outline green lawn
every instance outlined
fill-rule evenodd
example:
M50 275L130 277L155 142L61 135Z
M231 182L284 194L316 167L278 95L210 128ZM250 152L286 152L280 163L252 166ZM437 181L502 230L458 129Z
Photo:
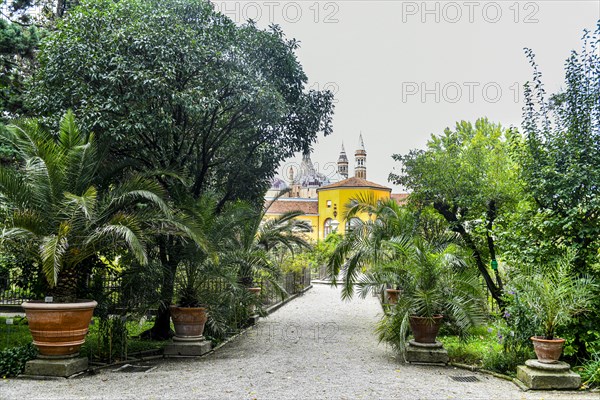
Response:
M454 362L480 367L484 367L484 361L492 356L501 352L503 347L499 342L497 336L483 327L475 330L466 338L462 339L457 336L440 336L438 338L444 345L448 352L451 361Z
M0 351L5 349L24 345L31 342L32 340L25 318L12 318L0 317ZM7 319L12 320L13 324L11 325L7 325Z
M0 317L0 351L5 349L24 345L31 342L32 340L25 318L12 318L13 324L8 326L6 317ZM146 340L138 338L141 333L152 326L152 322L148 321L127 321L127 330L129 334L126 351L127 354L148 350L161 349L169 342L167 341L160 342L158 341ZM101 347L99 331L99 319L94 317L90 330L81 351L82 355L95 359L101 351ZM117 354L113 353L115 358L119 358L123 355L122 351L117 350Z

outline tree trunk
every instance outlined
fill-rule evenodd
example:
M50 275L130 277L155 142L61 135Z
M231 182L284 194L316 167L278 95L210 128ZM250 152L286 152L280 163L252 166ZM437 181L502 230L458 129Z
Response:
M491 260L496 260L495 245L492 235L493 224L497 216L497 211L495 199L488 202L487 219L486 232L486 236L488 248L490 255ZM500 293L504 292L503 291L503 283L499 273L498 269L494 270L496 280L496 284Z
M79 280L80 276L76 267L67 267L69 268L64 268L59 272L56 286L49 291L49 293L53 298L53 302L60 302L65 303L77 301L77 296Z
M491 295L497 304L501 312L504 313L505 307L505 303L502 297L502 291L496 284L489 273L483 259L481 253L477 247L470 234L458 220L455 213L451 211L449 206L447 204L435 202L434 207L446 220L450 225L452 230L459 234L469 249L473 252L473 256L477 267L484 280Z
M174 255L177 251L172 240L167 240L171 243L165 243L165 239L159 240L159 256L163 269L163 280L161 288L161 301L157 312L157 316L153 327L149 330L145 336L149 335L152 340L165 340L170 338L173 333L170 328L170 312L169 307L172 303L174 294L174 290L175 278L179 261Z

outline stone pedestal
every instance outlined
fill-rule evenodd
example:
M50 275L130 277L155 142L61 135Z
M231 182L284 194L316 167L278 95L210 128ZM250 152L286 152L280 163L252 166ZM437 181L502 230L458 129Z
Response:
M88 359L85 357L79 357L77 356L69 358L53 358L40 356L37 359L31 360L26 363L23 375L34 377L68 377L87 370L88 366Z
M429 364L441 364L446 365L449 361L447 350L444 349L442 343L438 341L434 343L421 343L410 340L406 348L406 361L410 363Z
M201 356L211 351L212 347L211 342L206 340L203 336L199 338L183 338L175 336L173 338L173 342L167 345L164 350L164 356L168 357L189 356Z
M260 317L258 314L253 314L255 315L251 315L248 319L248 323L251 325L254 325L259 321Z
M517 366L517 379L525 385L528 389L543 390L570 389L578 389L581 384L581 377L577 374L570 370L570 365L564 362L560 362L552 364L541 363L536 360L527 360L524 366Z

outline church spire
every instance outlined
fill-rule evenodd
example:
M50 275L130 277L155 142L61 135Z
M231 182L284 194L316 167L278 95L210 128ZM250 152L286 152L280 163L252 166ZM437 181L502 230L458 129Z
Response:
M347 179L348 177L348 167L349 163L346 154L343 142L342 143L341 151L339 156L337 166L338 164L338 173L343 179Z
M355 153L355 177L359 178L366 179L366 152L362 135L362 131L359 136L359 146Z

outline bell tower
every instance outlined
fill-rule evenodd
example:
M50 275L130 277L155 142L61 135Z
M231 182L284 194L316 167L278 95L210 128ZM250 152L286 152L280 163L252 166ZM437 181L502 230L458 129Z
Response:
M338 159L337 166L338 173L343 179L347 179L348 177L348 170L349 164L348 160L343 143L342 142L342 146L340 154Z
M359 137L359 146L355 153L355 177L359 178L366 179L366 156L367 154L365 149L364 144L363 138L361 133Z

